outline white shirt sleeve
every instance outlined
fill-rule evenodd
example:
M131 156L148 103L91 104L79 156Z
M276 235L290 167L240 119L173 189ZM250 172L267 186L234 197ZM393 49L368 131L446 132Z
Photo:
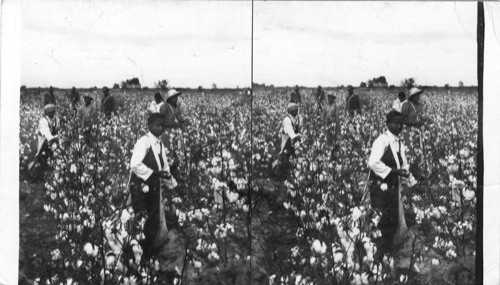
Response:
M391 168L384 164L381 159L389 145L389 143L385 135L380 135L374 142L372 147L370 156L368 162L368 166L375 174L383 179L385 179L390 172L391 172Z
M45 137L48 141L50 141L56 137L52 135L49 127L49 124L46 118L42 118L39 122L39 131L41 135Z
M292 125L291 119L288 117L286 117L283 121L283 129L286 135L287 134L292 140L297 136L298 136L295 132Z
M137 141L135 145L130 163L131 170L140 178L145 181L150 177L153 172L153 170L148 167L142 162L146 154L149 147L149 141L147 137L142 137Z

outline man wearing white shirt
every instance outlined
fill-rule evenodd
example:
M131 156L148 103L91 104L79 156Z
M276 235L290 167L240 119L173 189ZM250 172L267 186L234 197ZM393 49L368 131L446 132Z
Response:
M38 139L37 150L35 155L35 159L28 166L28 170L33 179L40 179L43 175L43 173L47 166L47 162L48 158L52 157L53 153L51 149L53 145L59 141L58 133L59 129L59 119L55 115L55 105L51 104L44 105L44 116L41 117L39 121L39 125L37 133L38 135Z
M282 126L280 130L281 136L281 147L278 156L277 160L274 161L272 165L272 170L276 178L281 179L285 179L291 165L290 164L290 158L296 155L295 154L294 143L299 140L301 136L300 131L302 124L302 119L298 112L298 103L289 103L287 108L288 114L282 121Z
M405 182L411 186L415 185L416 181L409 172L409 167L406 158L404 145L398 137L402 130L404 117L399 112L392 110L387 114L386 121L388 130L382 134L374 141L368 163L370 170L370 189L371 203L373 208L380 211L382 215L378 227L382 234L381 239L376 240L379 258L383 258L384 254L390 252L404 241L408 230L405 219L401 197L401 183Z
M392 109L396 111L401 113L402 112L402 108L403 104L406 100L406 96L404 92L402 91L401 90L398 94L398 98L393 101Z
M132 172L130 182L130 188L133 208L136 213L143 212L147 212L147 218L144 228L145 239L141 243L147 258L148 257L155 254L168 242L164 207L162 203L162 193L161 195L162 184L170 188L175 188L175 181L171 176L166 154L166 150L161 141L160 137L166 129L163 116L157 113L149 115L148 122L148 126L149 132L138 140L135 145L130 163Z
M154 96L154 101L153 101L149 104L148 111L150 113L160 113L160 109L164 103L162 96L160 93L156 93Z

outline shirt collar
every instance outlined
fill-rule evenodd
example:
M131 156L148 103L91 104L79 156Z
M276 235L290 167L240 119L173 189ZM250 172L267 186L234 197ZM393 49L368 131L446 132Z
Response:
M160 138L157 137L150 132L148 132L147 135L152 143L159 143L161 142Z

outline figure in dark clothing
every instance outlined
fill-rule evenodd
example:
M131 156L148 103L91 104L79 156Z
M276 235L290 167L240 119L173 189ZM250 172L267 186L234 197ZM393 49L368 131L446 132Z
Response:
M348 92L348 96L347 101L346 108L350 116L353 117L355 113L360 114L361 114L361 104L359 96L356 94L354 94L353 88L350 84L347 88Z
M405 154L405 148L399 137L403 127L403 116L399 112L392 110L387 115L386 119L387 131L383 133L374 141L368 163L370 171L369 178L369 193L372 207L381 212L381 218L378 227L382 234L381 238L376 240L378 257L382 259L384 254L391 252L398 246L404 242L408 229L406 223L401 196L401 184L404 183L411 186L415 185L416 181L410 173L408 163Z
M299 89L299 88L298 84L295 88L294 92L291 93L290 98L290 103L298 103L298 104L302 103L301 96Z
M114 96L109 94L109 90L107 86L103 87L103 93L102 106L102 110L106 117L106 118L110 118L112 115L116 115L117 114L116 103Z
M54 90L52 86L50 86L48 92L44 93L44 106L49 105L49 104L56 105L56 99L54 94Z

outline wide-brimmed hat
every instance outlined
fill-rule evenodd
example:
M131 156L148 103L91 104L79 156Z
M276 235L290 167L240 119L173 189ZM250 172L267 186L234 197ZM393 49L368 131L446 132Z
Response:
M408 98L411 98L413 96L418 95L424 92L422 91L424 90L421 90L415 87L413 87L412 89L411 87Z
M51 104L48 104L44 106L44 113L47 114L47 113L55 111L55 105Z
M287 107L287 111L290 112L296 110L298 110L299 106L297 103L289 103Z
M353 90L353 86L352 85L348 85L347 88L347 90Z
M166 99L167 100L173 97L178 96L182 94L182 92L180 92L174 89L170 89L167 94Z

